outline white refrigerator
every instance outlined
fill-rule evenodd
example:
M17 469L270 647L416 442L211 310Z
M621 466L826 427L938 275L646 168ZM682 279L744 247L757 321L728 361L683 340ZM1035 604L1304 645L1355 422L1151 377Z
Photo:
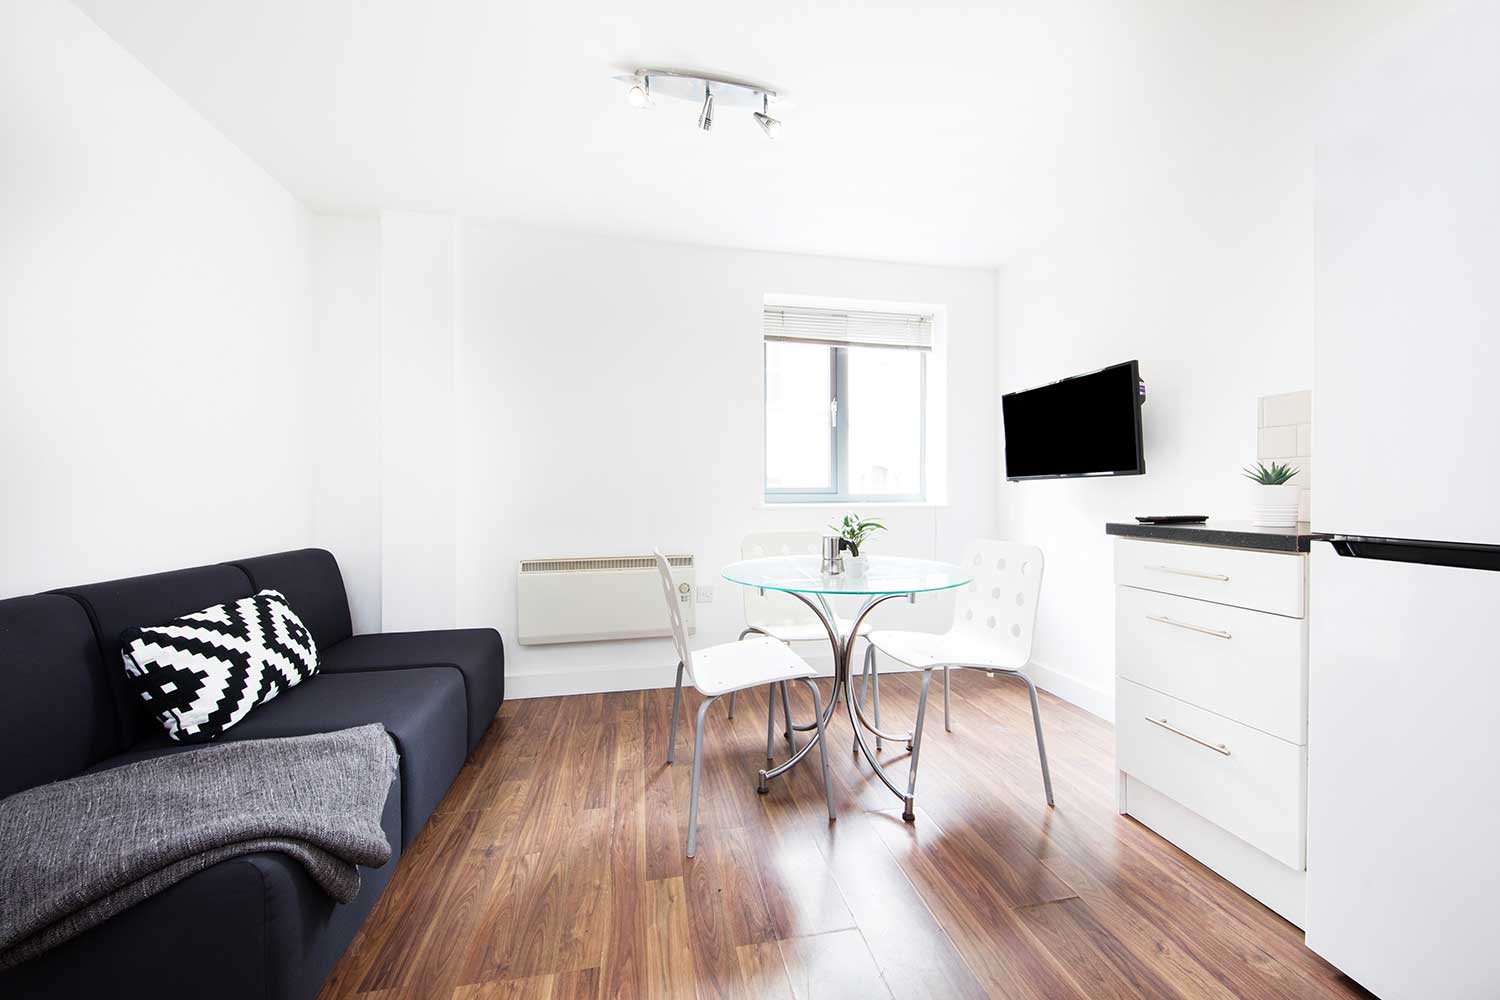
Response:
M1337 540L1314 543L1311 563L1306 941L1309 947L1383 1000L1500 999L1500 54L1500 3L1431 4L1337 69L1334 96L1320 131L1317 168L1313 525Z

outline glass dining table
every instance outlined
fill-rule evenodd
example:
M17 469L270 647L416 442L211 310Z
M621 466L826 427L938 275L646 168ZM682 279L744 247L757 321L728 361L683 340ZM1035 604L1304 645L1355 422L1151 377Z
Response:
M841 695L860 751L885 786L904 803L903 818L913 821L914 787L909 779L904 788L882 767L865 734L907 744L909 751L913 746L913 734L883 731L866 718L860 700L855 698L851 675L854 644L872 610L884 602L903 597L915 603L916 594L953 589L971 583L973 575L960 566L927 559L873 555L866 557L868 565L860 571L825 576L820 557L811 555L790 555L743 560L724 567L721 574L725 580L743 586L789 594L807 606L826 630L834 658L833 691L825 706L823 721L825 728L837 710ZM777 766L759 771L758 791L766 793L770 781L799 764L815 746L818 738L814 724L795 725L787 718L788 729L813 731L810 739ZM841 633L829 600L840 597L858 597L863 599L846 635Z

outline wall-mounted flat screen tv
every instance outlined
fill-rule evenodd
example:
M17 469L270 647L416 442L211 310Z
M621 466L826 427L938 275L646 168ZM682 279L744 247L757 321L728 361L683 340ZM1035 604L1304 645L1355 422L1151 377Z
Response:
M1006 479L1015 480L1099 476L1142 475L1145 471L1141 415L1143 394L1136 360L1027 390L1002 396Z

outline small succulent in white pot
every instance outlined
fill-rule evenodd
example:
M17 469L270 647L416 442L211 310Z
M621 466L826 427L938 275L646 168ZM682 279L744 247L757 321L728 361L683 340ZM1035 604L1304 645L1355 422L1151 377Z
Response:
M852 572L857 575L863 573L867 566L867 557L861 556L861 549L874 532L887 529L879 519L869 518L861 518L856 514L846 514L841 521L828 525L840 539L840 548L848 551L851 557L850 562Z
M1300 484L1292 481L1301 470L1284 463L1272 462L1268 467L1264 462L1244 469L1242 474L1256 484L1252 493L1252 523L1257 526L1276 527L1294 527L1297 523L1300 494Z

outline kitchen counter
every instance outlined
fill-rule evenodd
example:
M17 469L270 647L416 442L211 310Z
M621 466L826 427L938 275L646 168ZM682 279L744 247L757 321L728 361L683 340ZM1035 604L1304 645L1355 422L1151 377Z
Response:
M1134 522L1110 522L1106 524L1106 533L1111 535L1194 544L1220 546L1279 552L1306 552L1310 550L1310 543L1316 536L1308 522L1300 522L1293 528L1253 526L1250 521L1211 520L1196 524L1151 525Z

